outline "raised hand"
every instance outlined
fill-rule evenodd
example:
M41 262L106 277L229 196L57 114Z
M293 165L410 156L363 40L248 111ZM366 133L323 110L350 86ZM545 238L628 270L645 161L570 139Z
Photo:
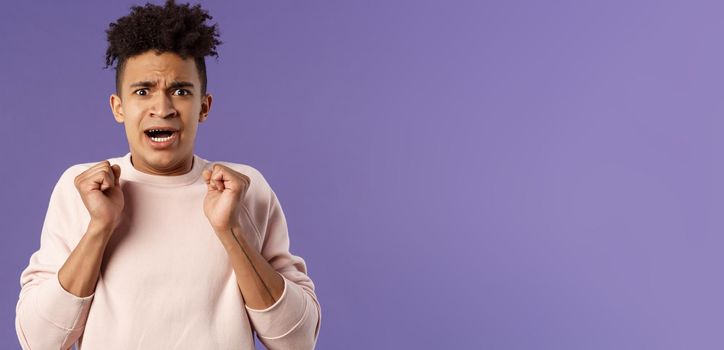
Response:
M227 232L233 227L239 226L240 215L243 203L242 200L250 183L249 177L221 164L214 164L211 170L203 170L203 176L207 185L207 193L204 202L204 212L211 225L217 233L223 232Z
M124 203L124 196L119 184L119 181L121 169L119 165L115 165L111 166L109 160L97 163L77 176L76 177L74 183L91 218L90 225L100 228L110 233L117 227L121 220Z

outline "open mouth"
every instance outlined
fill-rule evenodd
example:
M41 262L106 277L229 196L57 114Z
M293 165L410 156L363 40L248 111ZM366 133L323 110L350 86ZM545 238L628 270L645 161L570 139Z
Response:
M177 130L168 128L152 128L144 131L145 134L151 142L152 145L161 147L169 145L176 139L178 132Z

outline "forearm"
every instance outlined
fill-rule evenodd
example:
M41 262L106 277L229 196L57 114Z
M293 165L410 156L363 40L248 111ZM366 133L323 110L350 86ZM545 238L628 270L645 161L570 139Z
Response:
M109 229L95 224L91 223L75 249L74 249L58 272L58 278L63 288L72 294L79 297L85 297L94 293L99 275L105 249L107 245L110 234Z
M232 267L235 272L237 279L237 283L247 306L258 310L265 309L274 304L281 296L284 290L284 282L283 278L266 260L261 254L248 244L241 234L242 229L240 225L236 225L230 229L222 231L217 233L228 254Z

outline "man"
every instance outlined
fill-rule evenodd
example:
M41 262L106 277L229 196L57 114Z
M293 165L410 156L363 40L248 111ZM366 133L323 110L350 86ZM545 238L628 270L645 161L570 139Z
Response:
M213 97L206 93L205 56L216 55L215 48L219 43L216 25L206 26L205 20L213 18L199 6L177 5L171 0L162 5L132 6L130 14L109 25L106 65L116 61L116 93L109 98L115 121L123 123L130 150L125 156L71 166L62 174L51 195L41 235L41 244L21 276L21 289L16 311L16 330L23 349L67 349L76 343L79 349L254 349L254 331L268 349L309 349L315 346L321 324L321 309L303 259L290 253L286 220L277 197L260 172L249 165L225 162L210 162L193 153L197 124L207 120Z

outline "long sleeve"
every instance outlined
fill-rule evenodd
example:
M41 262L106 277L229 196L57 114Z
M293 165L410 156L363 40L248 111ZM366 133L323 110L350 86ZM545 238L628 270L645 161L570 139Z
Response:
M316 296L314 282L308 277L305 261L300 257L293 255L289 252L290 243L286 220L280 204L274 192L267 184L268 193L270 197L268 211L262 216L266 219L256 228L264 233L261 253L277 272L283 276L285 285L283 294L277 302L264 310L252 309L245 305L247 312L261 342L270 350L285 349L314 349L318 337L321 321L321 308Z
M75 343L82 333L94 294L83 298L75 296L64 289L59 281L57 273L71 252L71 238L83 234L78 216L73 181L78 168L68 168L53 189L41 233L39 250L32 254L28 265L21 274L20 282L21 289L16 307L15 325L18 338L23 349L41 350L46 349L68 349Z

